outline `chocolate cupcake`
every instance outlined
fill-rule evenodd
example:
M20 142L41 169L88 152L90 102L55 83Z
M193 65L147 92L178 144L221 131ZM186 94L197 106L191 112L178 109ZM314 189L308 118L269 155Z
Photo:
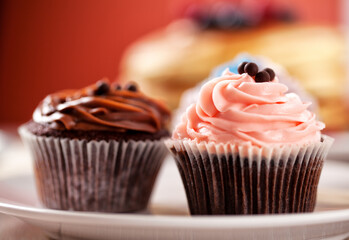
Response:
M279 82L272 69L259 70L257 65L250 63L243 63L239 68L239 74L230 73L227 69L221 76L208 81L201 89L197 102L188 107L182 118L181 122L176 126L172 138L165 143L175 158L185 189L191 214L260 214L283 213L310 212L314 210L316 200L317 188L324 160L333 141L330 137L320 134L325 125L317 120L315 114L307 110L310 103L303 103L295 93L287 93L287 86Z
M111 212L128 212L141 210L146 208L151 194L154 182L167 151L162 141L170 135L166 129L169 118L169 110L160 102L146 96L140 92L135 84L129 84L123 87L119 85L111 85L106 81L100 81L95 84L80 90L67 90L48 95L39 105L34 112L32 120L20 127L19 132L25 144L29 146L34 162L34 169L39 197L42 203L48 208L65 210Z

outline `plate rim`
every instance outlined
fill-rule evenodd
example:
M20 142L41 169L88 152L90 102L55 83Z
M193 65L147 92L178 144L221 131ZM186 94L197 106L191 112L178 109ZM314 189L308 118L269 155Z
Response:
M53 223L107 225L129 226L136 227L134 226L150 227L154 226L159 227L167 227L194 228L209 228L232 229L261 228L290 227L304 225L317 225L329 223L344 222L349 222L349 209L337 210L333 210L311 213L284 214L268 215L250 215L228 216L183 216L161 215L151 215L128 213L105 213L83 212L57 210L19 205L12 203L7 203L0 199L0 212L9 215L20 218L50 222Z

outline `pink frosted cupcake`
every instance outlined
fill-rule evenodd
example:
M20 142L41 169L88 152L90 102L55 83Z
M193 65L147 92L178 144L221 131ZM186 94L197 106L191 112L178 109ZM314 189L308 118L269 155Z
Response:
M318 183L325 157L333 141L330 137L320 134L325 125L317 120L315 114L307 110L311 102L303 103L295 93L287 93L288 89L286 85L280 84L272 69L258 70L258 66L253 63L242 63L239 68L239 74L234 74L226 70L222 75L206 83L201 89L197 102L188 107L182 118L181 122L176 126L172 138L165 143L174 156L183 181L186 192L191 214L256 214L310 212L314 210Z

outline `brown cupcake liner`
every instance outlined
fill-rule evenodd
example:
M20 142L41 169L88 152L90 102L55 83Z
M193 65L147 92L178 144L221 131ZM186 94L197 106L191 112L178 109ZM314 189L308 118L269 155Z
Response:
M107 141L84 140L37 136L31 133L22 126L19 132L25 144L28 145L34 161L34 170L38 194L43 205L52 209L83 211L114 212L129 212L142 210L146 208L152 191L155 180L164 159L167 154L167 150L162 140L148 141L117 141L113 140Z
M282 147L256 147L248 145L240 145L205 143L188 140L167 140L165 143L172 153L175 159L184 185L191 214L196 215L243 214L260 214L285 213L310 212L314 210L316 201L317 187L325 158L332 143L333 139L323 135L321 142L300 146L287 145Z

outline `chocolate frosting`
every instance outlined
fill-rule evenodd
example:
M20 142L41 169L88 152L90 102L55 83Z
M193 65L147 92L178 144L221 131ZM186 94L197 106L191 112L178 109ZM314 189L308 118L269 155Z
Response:
M165 128L170 117L170 113L166 106L161 102L150 98L138 91L135 85L129 85L122 89L119 85L110 86L108 82L104 81L100 81L95 84L79 90L64 90L47 96L38 106L34 112L33 116L33 120L38 123L48 125L53 129L62 130L83 130L87 131L92 130L124 132L129 130L153 133Z

